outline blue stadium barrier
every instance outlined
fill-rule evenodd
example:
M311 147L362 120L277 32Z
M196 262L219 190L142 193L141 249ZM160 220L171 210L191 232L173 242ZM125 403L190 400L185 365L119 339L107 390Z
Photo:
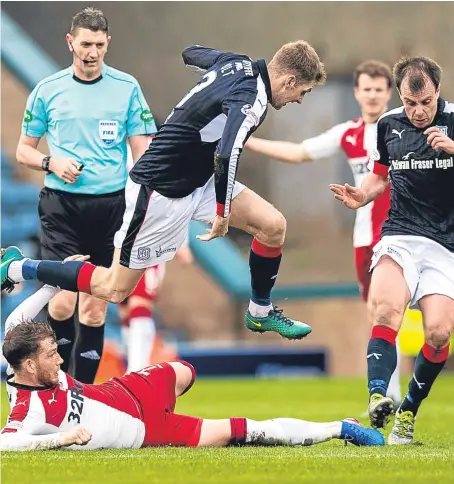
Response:
M31 91L40 80L54 73L60 69L53 59L44 52L14 20L13 20L2 10L1 17L1 30L2 34L1 49L1 53L2 61Z

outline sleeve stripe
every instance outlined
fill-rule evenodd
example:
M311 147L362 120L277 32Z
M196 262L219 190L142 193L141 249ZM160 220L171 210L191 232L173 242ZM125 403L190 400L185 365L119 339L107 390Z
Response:
M374 173L375 174L381 176L384 178L388 177L389 167L379 163L371 159L368 164L368 169Z
M264 83L260 76L257 77L257 96L249 114L245 118L239 129L233 145L229 161L228 176L226 195L226 199L224 209L224 217L228 216L231 210L231 199L235 182L237 167L240 151L244 147L245 140L251 129L259 123L260 119L267 107L267 97Z

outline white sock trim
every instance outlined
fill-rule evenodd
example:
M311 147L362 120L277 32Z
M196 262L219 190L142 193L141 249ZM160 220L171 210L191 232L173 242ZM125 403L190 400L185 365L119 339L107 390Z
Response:
M264 317L268 316L269 311L272 309L272 305L262 306L257 304L251 300L250 299L249 308L249 313L254 317Z
M25 261L31 259L25 258L19 261L13 261L10 265L8 269L8 277L15 282L23 282L26 280L23 278L22 271L22 267Z

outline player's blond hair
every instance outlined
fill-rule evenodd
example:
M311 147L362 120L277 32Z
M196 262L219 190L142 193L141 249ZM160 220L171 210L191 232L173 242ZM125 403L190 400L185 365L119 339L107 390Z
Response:
M269 64L270 67L280 74L291 74L295 75L297 84L302 84L314 82L316 84L323 84L326 80L326 75L325 68L314 48L308 42L301 40L297 40L283 45L275 54Z

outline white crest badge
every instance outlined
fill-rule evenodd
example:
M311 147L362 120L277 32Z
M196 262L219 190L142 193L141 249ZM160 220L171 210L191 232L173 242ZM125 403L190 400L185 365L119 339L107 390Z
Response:
M448 127L446 126L435 126L435 128L439 129L442 133L443 135L447 136L448 134Z
M110 120L100 120L98 125L98 129L99 135L102 141L107 145L112 144L116 139L118 135L118 122Z

